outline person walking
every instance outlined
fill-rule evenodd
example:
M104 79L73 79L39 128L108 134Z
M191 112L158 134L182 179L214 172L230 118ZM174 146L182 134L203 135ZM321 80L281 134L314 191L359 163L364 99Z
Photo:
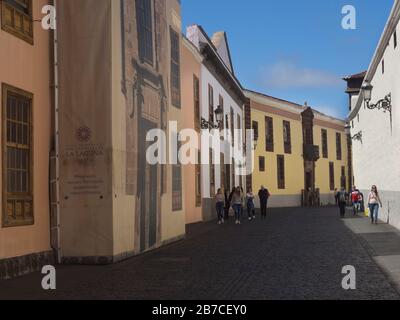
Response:
M346 203L348 196L348 195L345 190L345 188L341 188L341 190L337 193L338 205L340 210L340 214L341 218L344 218L345 216L346 207Z
M240 191L240 195L242 203L241 208L240 218L242 218L244 214L244 210L246 203L245 204L246 200L246 196L242 187L239 186L238 188Z
M224 194L223 194L221 189L218 189L218 191L215 197L216 207L217 216L218 220L218 224L220 225L224 223L224 214L225 198Z
M225 220L229 220L229 211L231 207L231 198L229 193L228 195L228 190L225 189L224 191L225 201L225 206L224 210Z
M269 191L263 186L261 186L261 189L260 189L258 194L260 202L261 213L261 217L262 219L266 219L267 215L267 208L268 202L270 195Z
M339 205L338 192L337 188L335 188L334 191L335 204L338 206Z
M353 188L351 194L351 198L353 210L353 215L355 216L359 214L361 208L360 207L360 191L355 187L357 186L353 186Z
M252 191L252 189L250 189L247 194L246 199L247 197L247 209L248 217L249 221L256 218L255 213L254 195Z
M372 186L371 191L368 196L368 204L370 213L371 221L372 224L378 224L379 210L379 205L382 209L382 202L380 198L377 186L373 185L375 186Z
M232 199L232 203L235 214L235 224L237 225L239 224L240 226L241 223L240 218L241 220L242 201L241 193L240 188L237 188L233 194Z

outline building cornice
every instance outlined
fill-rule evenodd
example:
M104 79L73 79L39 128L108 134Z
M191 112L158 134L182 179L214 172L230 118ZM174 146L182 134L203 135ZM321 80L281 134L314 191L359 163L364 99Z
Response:
M379 42L378 46L375 52L365 77L365 81L372 82L377 69L383 57L388 44L400 19L400 0L395 0L395 2L384 30ZM348 121L352 121L356 117L360 110L362 106L364 100L364 96L362 91L359 96L355 107L352 111L348 116Z
M296 119L297 117L301 117L301 113L305 111L307 108L299 104L277 98L253 91L246 89L244 92L247 98L248 98L257 104L257 110L271 113L275 114L282 115L286 114L289 118ZM337 129L341 127L344 131L345 122L344 120L335 118L324 114L314 109L312 109L315 119L320 123L329 123ZM263 110L262 106L265 106L265 110Z
M198 63L201 64L203 63L204 58L200 53L198 50L190 40L184 35L182 37L184 46L190 51Z

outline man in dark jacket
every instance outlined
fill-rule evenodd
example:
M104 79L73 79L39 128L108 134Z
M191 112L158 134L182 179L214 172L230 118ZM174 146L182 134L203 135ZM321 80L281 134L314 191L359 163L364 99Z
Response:
M343 187L337 194L339 208L340 210L340 214L341 218L343 218L345 217L346 209L346 205L348 198L348 194Z
M263 186L262 185L261 189L258 194L260 200L261 216L262 219L266 219L267 214L267 210L268 200L270 196L270 194L268 190Z

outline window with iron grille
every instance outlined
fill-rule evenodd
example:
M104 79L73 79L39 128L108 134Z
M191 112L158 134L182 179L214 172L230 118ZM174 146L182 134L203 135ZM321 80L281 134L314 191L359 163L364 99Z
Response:
M235 135L234 118L234 111L232 107L231 106L230 121L231 136L232 142L232 146L234 146Z
M200 121L200 85L199 80L195 75L193 79L194 89L194 115L195 129L198 131L200 131L201 124Z
M337 133L336 136L336 146L337 160L341 161L342 159L342 138L340 133Z
M322 129L321 133L322 137L322 152L323 158L327 159L329 155L328 154L328 136L327 131L326 129Z
M278 184L278 189L285 189L285 159L283 155L278 155L277 158L277 166Z
M171 95L172 105L178 108L182 107L181 106L181 94L180 71L180 42L179 44L180 39L179 34L172 29L170 29L171 47Z
M32 130L32 103L33 97L31 94L4 84L2 88L3 98L3 126L4 130L2 147L3 151L3 226L8 227L26 225L30 225L34 223L33 208L33 176L32 167L33 163Z
M196 207L200 207L202 198L201 195L201 164L200 166L201 160L201 154L199 151L198 156L198 160L195 166L195 176L196 194Z
M214 121L214 91L212 86L210 84L208 87L209 106L209 120L212 124Z
M291 125L289 121L283 121L283 130L284 146L284 150L285 154L291 154L292 152L291 132Z
M173 165L172 168L172 210L175 211L180 211L183 209L182 188L182 164L180 163L179 156L179 151L181 147L181 142L178 142L177 149L178 152L177 157L177 164Z
M139 50L139 59L143 62L153 65L154 61L153 44L153 37L152 4L152 0L136 0L137 27L138 40Z
M273 118L269 117L265 117L265 126L266 144L266 151L269 152L274 152L274 135Z
M1 21L2 29L27 42L33 45L33 30L32 7L32 0L1 0Z
M224 99L220 94L219 99L219 105L222 109L223 111L224 109ZM223 128L220 129L223 129L224 127L224 126L223 124Z

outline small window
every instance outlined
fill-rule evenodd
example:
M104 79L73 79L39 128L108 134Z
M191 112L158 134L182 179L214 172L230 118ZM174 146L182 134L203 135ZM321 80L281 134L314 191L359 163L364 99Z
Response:
M259 171L261 172L265 172L265 157L259 157Z
M2 29L27 42L33 45L33 30L32 7L32 0L2 0L1 3L1 21Z
M385 72L385 62L386 61L382 60L382 74L386 73Z
M23 91L4 84L2 89L3 97L3 125L4 131L2 147L3 157L3 211L3 226L8 227L30 225L34 223L33 208L33 173L32 168L33 164L32 129L32 102L33 98L32 94Z
M394 48L398 47L397 46L397 33L398 32L394 31L393 40L394 38Z

